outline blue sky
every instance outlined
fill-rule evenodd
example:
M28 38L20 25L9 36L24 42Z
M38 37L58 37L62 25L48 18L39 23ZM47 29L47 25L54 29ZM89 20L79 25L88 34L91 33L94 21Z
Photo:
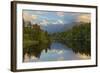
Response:
M90 22L90 18L91 18L89 13L82 13L76 12L78 13L72 12L67 12L53 11L41 11L27 10L23 10L23 17L25 21L31 21L32 24L38 23L36 24L44 25L45 26L51 24L49 25L54 24L60 24L65 25L66 23L66 25L73 22L78 22L82 21L85 22Z

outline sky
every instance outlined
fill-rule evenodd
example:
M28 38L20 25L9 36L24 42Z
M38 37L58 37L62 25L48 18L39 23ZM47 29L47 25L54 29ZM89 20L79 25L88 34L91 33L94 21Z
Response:
M76 12L62 12L58 11L60 12L56 11L42 11L28 10L23 10L23 18L25 21L29 21L33 24L37 23L37 24L45 26L49 25L53 25L54 23L54 25L59 24L65 25L75 22L90 22L91 20L91 14L89 13L84 13L80 12L82 13Z

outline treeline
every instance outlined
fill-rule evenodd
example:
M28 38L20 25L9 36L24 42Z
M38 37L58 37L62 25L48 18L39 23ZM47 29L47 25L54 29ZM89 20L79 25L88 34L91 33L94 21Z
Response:
M61 42L65 44L70 48L72 48L74 52L88 55L91 55L91 44L90 46L91 42L91 27L90 23L78 23L78 24L74 26L69 30L67 30L63 32L53 33L51 36L51 37L53 41L57 41Z
M32 26L30 26L25 27L24 25L23 30L23 47L25 48L29 48L30 46L37 45L42 43L43 44L44 43L45 44L49 43L50 39L49 41L49 37L47 31L42 30L38 24L31 25L31 23L29 24Z

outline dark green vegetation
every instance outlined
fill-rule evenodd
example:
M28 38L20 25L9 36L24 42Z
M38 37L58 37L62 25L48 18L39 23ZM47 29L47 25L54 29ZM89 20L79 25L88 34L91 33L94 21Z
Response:
M23 52L23 59L24 61L24 56L27 52L29 55L29 56L34 55L34 56L39 58L42 50L45 49L46 52L48 48L49 50L49 47L48 47L50 44L50 40L49 36L47 32L42 30L39 25L35 24L36 25L31 25L31 23L28 23L28 26L25 26L24 24L23 33L23 49L24 47Z
M23 46L24 48L28 48L32 46L33 45L37 45L42 43L43 44L48 44L50 42L48 33L47 32L42 30L39 25L35 24L36 25L32 25L29 23L31 26L27 26L27 27L24 26L23 32L24 30L23 35Z
M68 46L69 48L73 48L72 49L75 53L79 53L89 55L91 55L91 28L90 23L79 23L70 29L63 32L61 32L55 33L51 35L52 40L55 41L61 42Z
M40 56L41 52L44 49L46 49L51 46L49 45L53 42L59 42L64 44L68 47L72 49L75 53L79 53L89 55L91 55L91 33L90 35L91 31L91 24L89 23L78 23L70 29L68 30L62 31L64 32L60 32L49 34L48 33L48 32L41 29L41 27L37 24L32 25L29 21L29 23L25 23L24 21L23 28L24 26L23 31L23 41L24 55L26 51L27 52L31 54L33 54L38 57ZM43 46L44 45L46 46Z
M49 51L47 50L50 49L50 43L44 43L46 44L42 43L41 44L33 45L32 45L27 48L23 49L24 53L23 51L24 55L27 53L30 55L28 56L32 56L32 55L36 57L40 58L40 57L42 50L46 49L45 50L45 52Z

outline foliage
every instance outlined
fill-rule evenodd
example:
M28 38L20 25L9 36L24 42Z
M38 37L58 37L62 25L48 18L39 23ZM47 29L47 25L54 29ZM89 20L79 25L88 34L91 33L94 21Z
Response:
M79 23L72 27L71 29L63 31L64 32L60 32L49 34L48 33L48 32L41 29L39 25L36 24L32 25L31 23L27 23L30 25L26 27L24 25L23 32L23 47L27 49L28 48L32 46L38 46L40 44L50 44L52 42L57 41L65 44L67 47L72 48L72 49L75 53L79 53L89 55L91 55L91 28L90 30L91 26L90 25L92 24L88 23ZM39 51L39 48L38 49Z
M30 27L28 27L28 26L23 28L23 46L24 48L28 48L28 47L33 45L37 45L41 43L48 43L49 41L49 37L47 32L42 30L39 25L36 24ZM31 25L31 24L30 23L30 25Z
M72 48L72 49L74 52L88 55L91 55L91 46L90 48L91 44L90 46L91 40L90 42L91 38L90 36L92 35L90 34L91 28L90 30L91 26L90 28L90 23L81 23L79 24L78 24L73 27L69 30L63 31L65 32L61 32L53 33L51 36L51 37L53 41L57 41L61 42L65 44L69 47Z

